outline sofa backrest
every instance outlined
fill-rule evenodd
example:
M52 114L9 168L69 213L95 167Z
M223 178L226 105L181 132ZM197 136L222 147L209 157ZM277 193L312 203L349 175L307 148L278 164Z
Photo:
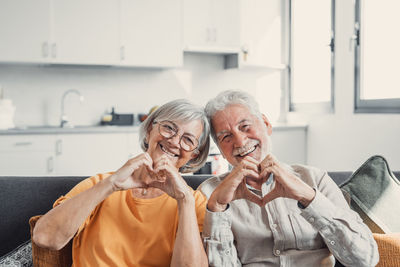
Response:
M31 216L44 214L52 208L54 201L62 195L66 193L78 183L87 177L83 176L77 177L78 176L69 177L67 176L57 177L0 177L0 257L17 247L25 241L30 239L30 234L28 221ZM185 175L184 178L191 187L195 189L205 180L212 175ZM351 174L351 172L329 172L330 176L338 185L344 182ZM400 178L400 172L395 172L396 176Z

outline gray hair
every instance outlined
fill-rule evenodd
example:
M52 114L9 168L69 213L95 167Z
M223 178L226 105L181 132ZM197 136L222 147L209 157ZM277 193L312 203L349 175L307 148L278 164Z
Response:
M154 122L166 120L188 122L195 120L201 120L203 127L202 133L199 139L199 144L196 150L198 154L197 158L192 159L178 170L183 173L193 172L199 169L203 166L207 159L209 151L210 140L209 136L210 130L209 124L203 108L192 103L184 99L177 99L169 102L163 105L150 114L147 118L141 125L139 131L139 140L142 150L147 152L148 146L146 136Z
M218 144L216 134L213 128L212 123L212 118L215 114L215 113L224 109L229 105L236 104L240 104L248 108L252 114L256 116L260 119L262 119L261 111L260 113L259 108L259 104L255 101L254 97L247 93L242 91L227 90L220 93L214 98L209 101L206 105L205 110L210 125L211 131L211 135L215 143Z

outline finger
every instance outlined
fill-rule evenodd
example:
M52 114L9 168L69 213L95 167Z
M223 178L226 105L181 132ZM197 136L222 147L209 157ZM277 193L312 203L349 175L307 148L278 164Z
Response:
M249 169L246 169L242 171L243 173L244 174L242 179L246 177L250 177L258 179L259 177L260 179L260 174L257 172L253 170Z
M260 166L256 163L248 161L242 161L242 169L249 169L254 171L255 172L259 172L259 167L257 166Z

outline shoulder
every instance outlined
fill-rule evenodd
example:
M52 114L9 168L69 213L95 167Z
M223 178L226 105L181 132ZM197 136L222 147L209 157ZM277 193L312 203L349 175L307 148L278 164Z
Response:
M61 196L57 199L53 205L54 207L60 204L60 203L77 195L80 193L89 189L101 181L107 178L113 174L115 172L109 172L107 173L103 173L94 175L83 180L76 185L65 195Z
M300 164L293 164L295 165L290 165L290 167L298 177L308 184L319 184L322 179L327 175L327 171L311 166L304 165Z
M207 198L208 199L217 186L218 186L229 173L225 173L219 176L214 176L208 179L199 185L198 190L202 192Z

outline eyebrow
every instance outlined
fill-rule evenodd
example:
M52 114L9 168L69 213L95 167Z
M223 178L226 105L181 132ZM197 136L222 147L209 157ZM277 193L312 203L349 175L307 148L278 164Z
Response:
M217 137L219 137L224 134L226 133L230 133L229 132L228 130L223 130L216 134ZM239 125L240 125L244 123L244 122L248 122L250 120L246 119L242 119L244 120L238 121L240 122L236 124Z

